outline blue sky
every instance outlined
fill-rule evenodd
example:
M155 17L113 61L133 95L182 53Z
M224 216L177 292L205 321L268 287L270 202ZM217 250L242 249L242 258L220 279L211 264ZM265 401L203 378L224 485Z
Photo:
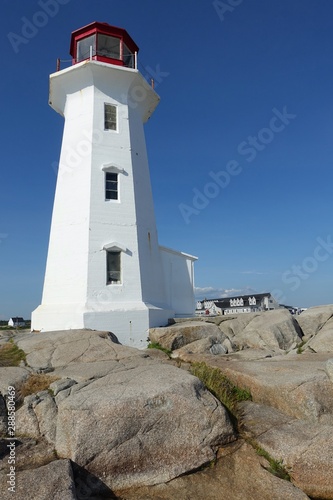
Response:
M273 292L282 303L305 307L333 302L333 230L332 226L333 102L332 80L333 4L332 0L227 0L223 1L163 0L49 0L12 0L2 2L1 30L2 42L2 77L0 83L2 96L0 230L0 320L16 314L28 318L41 299L56 176L53 165L59 157L64 120L48 106L48 77L55 69L57 57L68 59L70 32L95 20L125 28L140 47L139 57L142 73L154 76L161 103L145 128L160 244L199 256L195 271L198 297L214 297L246 291Z

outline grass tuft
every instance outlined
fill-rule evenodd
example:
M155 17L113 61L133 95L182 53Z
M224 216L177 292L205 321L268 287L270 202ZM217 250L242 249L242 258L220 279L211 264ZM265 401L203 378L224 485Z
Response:
M17 345L16 345L11 338L10 341L0 347L0 367L19 366L21 361L25 362L26 356L23 350L19 349Z
M158 343L154 342L149 342L148 346L146 347L149 349L158 349L162 351L170 357L172 353L172 350L165 348Z
M190 370L192 374L199 378L216 398L227 407L231 414L236 415L237 403L248 400L253 400L250 391L246 389L242 389L234 385L219 369L210 367L203 362L199 363L193 363Z
M291 481L291 476L286 468L283 464L283 460L276 460L271 457L268 452L261 447L253 440L249 440L249 444L253 446L255 450L258 455L264 457L268 461L269 465L267 471L271 473L275 476L288 481Z
M20 389L20 391L23 397L48 389L51 383L58 379L58 377L45 374L32 374L28 379L24 381Z
M24 381L20 385L17 390L17 399L19 404L22 403L25 397L45 390L49 390L49 387L52 382L59 379L59 377L49 375L45 374L32 374Z
M302 341L298 344L297 349L297 354L302 354L304 351L303 346L307 343L304 341Z
M190 370L192 374L199 378L204 383L207 388L228 410L236 426L238 427L238 418L237 404L242 401L252 400L251 392L247 389L242 389L236 386L217 368L213 368L203 362L199 363L193 363ZM268 461L269 465L266 470L277 477L285 480L292 481L289 473L284 465L282 460L275 460L262 448L252 439L245 438L248 443L254 448L258 455L262 456Z

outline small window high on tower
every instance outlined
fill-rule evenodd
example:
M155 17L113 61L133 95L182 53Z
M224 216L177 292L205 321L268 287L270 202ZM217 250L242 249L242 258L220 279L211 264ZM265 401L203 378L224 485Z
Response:
M106 172L105 175L105 200L118 200L118 173Z
M116 131L117 129L117 107L113 105L107 104L106 103L104 108L105 116L105 130L112 130Z

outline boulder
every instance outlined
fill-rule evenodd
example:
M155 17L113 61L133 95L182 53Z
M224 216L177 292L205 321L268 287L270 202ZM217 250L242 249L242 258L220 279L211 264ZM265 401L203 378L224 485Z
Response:
M222 340L226 337L221 332L218 326L212 323L201 321L187 321L189 322L178 323L171 326L159 328L153 328L149 329L149 338L152 343L158 343L163 347L168 349L175 350L180 348L195 341L211 337L215 337L218 339Z
M95 362L107 361L112 360L116 363L120 362L122 358L128 358L132 356L138 356L140 352L137 349L123 346L114 342L114 336L108 332L103 332L88 330L71 330L69 331L62 331L39 333L34 334L17 342L18 347L22 349L26 354L26 358L28 365L36 371L52 371L57 368L62 368L74 363L87 364Z
M222 346L226 349L226 353L231 353L235 351L237 349L235 345L229 338L227 338L222 341Z
M303 348L305 350L309 350L312 352L324 352L333 353L333 319L329 319L323 326L314 336L310 338Z
M207 468L197 473L180 477L167 483L149 487L143 487L119 492L120 497L124 500L179 500L183 499L198 500L276 500L309 500L308 496L299 489L289 482L281 479L268 472L269 464L263 457L259 457L252 447L242 440L228 446L220 451L220 457L215 466Z
M53 397L46 391L43 391L26 397L22 406L16 413L16 426L18 435L26 435L37 438L43 437L50 443L54 443L55 439L57 411L57 408Z
M221 354L225 354L228 352L227 348L222 345L220 337L213 336L209 336L209 337L198 340L185 345L178 349L174 350L171 357L176 358L180 357L185 353L189 354L194 353L199 354L203 354L208 353L216 355Z
M19 431L38 438L43 437L54 444L59 457L71 459L112 488L155 483L169 480L199 467L215 458L217 445L237 439L226 410L204 387L200 381L188 373L149 355L149 350L142 351L114 343L108 333L83 330L76 330L68 332L41 333L18 341L20 347L26 351L28 363L36 370L45 369L62 378L52 384L53 396L46 391L27 397L22 407L17 413ZM212 329L221 335L217 325L202 325L205 331Z
M321 331L304 346L304 350L310 350L311 352L324 353L333 353L333 325L329 328L325 328Z
M279 309L271 311L267 311L253 317L253 319L247 323L244 329L238 332L233 340L240 348L250 347L250 348L273 349L278 351L283 350L285 351L291 349L294 343L301 342L302 333L298 324L288 310L284 309ZM241 321L241 319L233 321Z
M318 354L310 353L276 356L263 359L247 359L239 355L247 354L247 350L224 356L184 354L179 358L185 362L204 362L211 367L220 369L222 373L228 377L232 383L241 388L249 389L255 402L271 406L293 417L322 423L333 424L333 385L326 372L326 361L331 358L331 354Z
M333 499L333 476L332 459L333 453L332 426L316 424L315 430L307 421L293 419L273 409L245 401L241 404L242 414L242 427L256 442L263 449L275 460L282 462L286 469L290 471L293 483L312 498Z
M182 321L168 327L149 329L150 340L174 351L190 345L186 352L208 353L213 344L212 338L215 344L222 344L225 349L225 353L249 348L254 349L264 349L273 351L274 355L293 349L301 342L302 332L295 318L285 309L256 313L240 314L236 317L201 318L194 321ZM193 342L198 342L194 347ZM213 347L213 352L217 349Z
M56 457L55 454L54 447L42 439L36 439L25 437L16 438L15 456L17 468L18 470L35 469L54 461ZM8 473L8 447L7 449L8 440L0 440L0 457L4 457L0 461L0 472Z
M24 380L28 378L32 371L27 368L21 367L0 367L0 392L4 397L7 393L9 385L17 388L21 385Z
M312 337L318 333L333 317L333 305L324 305L310 308L301 313L297 318L297 322L298 322L303 332L304 336L308 337ZM332 321L330 327L333 328Z
M54 396L57 396L58 393L67 389L68 389L77 383L76 381L70 378L63 378L63 379L52 382L49 387L52 392L53 392Z
M73 500L77 499L71 465L69 460L57 460L46 465L35 469L20 471L16 472L16 476L15 483L16 483L15 492L8 491L8 484L6 484L7 478L5 473L1 473L0 479L1 485L1 498L4 500L11 500L14 498L18 500L43 500L47 499L62 500Z
M222 355L227 354L228 350L223 344L219 343L214 343L210 348L209 350L210 354L217 355Z
M239 314L235 316L225 316L225 321L219 323L219 327L222 332L229 338L231 339L236 336L243 332L247 325L252 321L258 316L266 313L246 313L242 314Z
M199 380L186 372L169 365L148 361L145 366L130 367L93 381L80 388L78 384L71 388L71 394L59 403L55 446L58 456L71 459L101 479L112 489L128 487L143 484L154 484L170 480L186 472L193 470L214 459L217 445L235 440L235 435L226 410L203 386Z
M303 350L308 350L312 352L333 352L333 305L327 305L323 306L319 306L308 309L300 314L297 318L297 320L304 333L307 343L303 346Z

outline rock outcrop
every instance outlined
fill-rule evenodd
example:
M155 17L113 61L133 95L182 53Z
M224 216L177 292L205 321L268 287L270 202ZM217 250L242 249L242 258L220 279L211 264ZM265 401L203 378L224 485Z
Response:
M0 392L2 395L6 395L8 390L9 385L10 386L16 387L20 386L23 381L28 378L32 371L26 368L22 367L16 367L18 366L12 367L8 366L6 367L0 367Z
M68 458L102 479L112 489L127 488L134 485L164 482L197 468L214 459L218 446L237 439L226 410L204 387L200 381L188 373L156 360L145 353L113 343L106 333L88 331L74 331L39 334L19 343L20 348L25 348L28 362L37 370L53 370L61 380L52 383L53 397L46 391L25 398L24 404L17 412L17 431L37 438L42 437L54 445L59 457Z
M298 316L297 315L297 320L302 330L305 337L309 338L315 335L326 326L327 326L333 316L333 305L326 305L322 306L318 306L307 309ZM332 322L330 326L332 327Z
M167 483L149 487L136 488L131 491L119 492L122 500L205 500L285 500L305 500L310 499L306 494L289 482L274 476L269 471L269 463L263 458L258 456L252 447L240 439L237 443L220 452L220 456L215 466L193 474L177 478Z
M0 476L1 498L4 500L21 499L30 500L44 500L48 499L57 500L77 500L76 490L73 475L71 464L69 460L57 460L39 468L20 471L16 473L15 484L16 482L15 491L8 491L7 477L3 472Z
M183 354L177 357L185 362L193 363L198 362L204 362L209 366L220 369L236 386L250 390L254 401L263 404L272 406L296 418L307 419L313 422L317 422L333 424L333 385L326 371L327 360L331 358L331 354L320 354L304 353L300 355L286 356L278 356L251 360L234 358L235 355L225 356L220 356L189 354Z
M308 349L313 352L333 352L333 305L329 306L323 306L311 308L305 311L298 317L298 321L302 329L307 342L304 347L304 350Z
M297 322L287 309L277 309L279 310L268 311L262 314L258 314L247 324L243 330L236 335L234 340L238 345L240 349L245 348L273 349L277 351L287 351L302 341L302 332Z
M286 310L240 315L236 317L217 317L176 320L174 325L149 331L151 341L173 351L170 359L164 352L156 349L139 350L120 345L111 333L82 330L14 335L13 339L26 355L26 367L0 367L0 432L4 439L6 430L6 392L9 384L19 390L35 376L47 381L42 389L32 390L16 413L16 441L17 461L15 498L27 500L90 498L111 498L126 500L195 500L254 499L271 500L300 499L333 500L332 438L333 418L333 306L321 306L294 317ZM217 369L235 390L244 389L250 391L252 399L230 407L233 415L208 391L200 380L189 373L189 365L204 362L207 370ZM0 438L0 485L3 499L14 498L7 489L8 457L7 440Z
M141 366L109 375L82 387L74 387L70 395L58 405L57 432L55 445L58 456L68 457L95 475L103 473L103 479L113 490L140 484L153 484L166 481L197 468L214 459L217 446L235 439L235 435L225 410L195 377L167 365L157 366L152 363L146 367Z
M223 340L225 337L217 325L200 321L191 321L160 328L153 328L149 330L149 337L151 342L160 344L164 348L172 350L178 349L188 344L201 340L206 340L208 338L213 339L217 342Z
M240 314L236 317L226 317L202 318L180 322L165 328L149 329L149 337L151 341L179 353L228 354L246 349L252 349L270 351L270 355L277 355L296 348L302 341L303 333L296 319L285 308L277 310L251 314Z
M54 444L56 435L57 415L57 407L54 399L48 391L41 391L39 393L27 396L24 400L24 404L16 413L16 425L19 434L27 435L31 437L38 438L43 437L50 443Z
M327 458L333 456L332 426L317 424L315 431L308 421L289 418L284 414L271 408L249 402L245 402L240 405L242 412L241 424L245 433L249 436L272 457L283 462L287 470L289 470L294 484L312 498L328 499L333 497L333 473L332 462Z

